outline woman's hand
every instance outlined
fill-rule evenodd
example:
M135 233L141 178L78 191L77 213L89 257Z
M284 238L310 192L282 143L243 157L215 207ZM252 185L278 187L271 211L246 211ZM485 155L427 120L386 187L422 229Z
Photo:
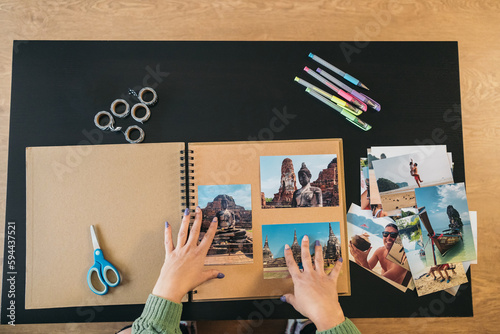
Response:
M324 270L323 250L318 240L315 246L314 268L312 264L309 248L309 240L307 236L303 237L301 247L301 254L303 271L299 270L298 266L294 260L292 252L288 245L285 246L285 254L286 262L294 284L294 294L284 294L282 300L288 302L299 312L310 319L316 326L318 331L323 331L329 329L338 325L345 320L344 314L338 301L337 282L342 266L342 258L337 261L331 273L326 274Z
M217 218L213 219L207 232L199 244L198 241L200 233L202 218L202 211L198 206L195 211L195 219L188 238L189 221L190 217L188 208L186 209L178 235L176 248L173 244L171 227L167 222L165 228L165 246L166 254L164 263L162 267L160 275L154 288L152 294L169 300L173 302L180 303L184 295L199 285L211 279L218 278L223 278L225 275L216 270L204 270L204 262L209 248L211 244L217 228Z

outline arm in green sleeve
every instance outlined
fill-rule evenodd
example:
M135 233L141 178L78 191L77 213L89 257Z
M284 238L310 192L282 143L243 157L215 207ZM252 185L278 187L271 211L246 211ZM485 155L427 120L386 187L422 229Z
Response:
M318 334L361 334L361 333L353 323L346 317L344 322L330 329L324 331L318 332L320 331L315 332Z
M132 333L153 334L181 334L179 326L182 310L182 304L175 303L157 296L150 294L148 298L143 311L140 317L134 321L132 328Z

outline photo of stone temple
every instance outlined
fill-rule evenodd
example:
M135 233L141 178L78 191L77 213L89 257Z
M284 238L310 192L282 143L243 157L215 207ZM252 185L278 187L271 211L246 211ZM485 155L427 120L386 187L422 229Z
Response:
M208 201L206 205L202 210L203 216L200 237L200 241L208 229L213 218L217 217L218 223L216 232L211 246L208 251L205 265L236 264L244 264L253 262L253 246L252 223L252 211L246 209L241 205L237 204L234 197L226 193L217 194L213 200ZM205 192L211 189L205 188ZM204 186L207 187L217 187L215 186Z
M328 239L325 245L323 245L323 255L325 262L325 267L326 267L335 263L341 255L341 248L340 241L333 231L330 222L329 224ZM274 258L273 254L269 246L268 237L266 234L265 242L263 248L263 268L271 268L286 267L286 262L284 257ZM293 241L290 246L295 260L300 266L302 262L301 255L301 247L297 237L296 229L294 230ZM314 252L311 256L314 264ZM289 241L285 240L284 239L283 246ZM313 239L310 243L314 243Z
M312 166L316 166L315 159L321 155L316 156L311 155L306 162L304 156L296 157L292 156L284 158L281 162L281 171L280 178L275 181L276 187L272 194L269 189L267 193L261 192L261 206L266 209L271 208L314 207L326 207L339 205L338 189L338 178L337 159L336 155L330 155L330 159L324 162L324 167L313 175L311 171ZM261 157L263 164L265 164L267 157ZM273 168L280 168L275 163Z

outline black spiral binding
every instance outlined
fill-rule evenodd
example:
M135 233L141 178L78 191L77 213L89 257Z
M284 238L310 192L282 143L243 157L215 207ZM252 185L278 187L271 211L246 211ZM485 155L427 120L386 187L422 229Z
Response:
M191 213L195 211L191 208L195 208L195 196L191 194L195 194L194 185L194 157L190 156L190 154L193 154L193 150L184 149L180 151L180 165L181 169L180 171L182 176L180 177L181 183L181 194L182 192L181 199L184 201L180 204L185 208L189 208ZM184 213L184 209L180 211L182 211L182 216Z

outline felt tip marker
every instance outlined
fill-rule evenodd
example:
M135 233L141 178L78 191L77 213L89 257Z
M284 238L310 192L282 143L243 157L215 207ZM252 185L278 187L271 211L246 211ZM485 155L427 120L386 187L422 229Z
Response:
M346 73L342 71L333 65L329 63L321 58L311 53L308 56L320 64L331 70L339 75L348 81L354 84L355 85L363 88L369 90L366 86L357 79Z
M368 110L367 109L367 105L350 94L341 89L332 83L331 82L314 71L306 66L304 69L307 73L315 78L330 88L334 91L340 96L345 99L349 102L353 104L358 108L364 111Z
M361 93L360 93L346 85L325 71L320 68L317 68L316 71L317 72L324 77L339 87L355 97L377 111L380 111L381 108L379 103L367 96Z
M323 96L345 109L349 112L357 116L362 114L361 110L351 105L345 101L334 96L302 79L296 76L294 80L303 86L307 88L310 88L314 90Z
M348 112L344 110L340 107L328 100L312 89L308 88L306 88L306 92L307 92L314 97L322 102L326 104L338 112L343 116L347 119L346 120L352 123L363 130L366 131L370 130L372 127L368 124L357 117Z

